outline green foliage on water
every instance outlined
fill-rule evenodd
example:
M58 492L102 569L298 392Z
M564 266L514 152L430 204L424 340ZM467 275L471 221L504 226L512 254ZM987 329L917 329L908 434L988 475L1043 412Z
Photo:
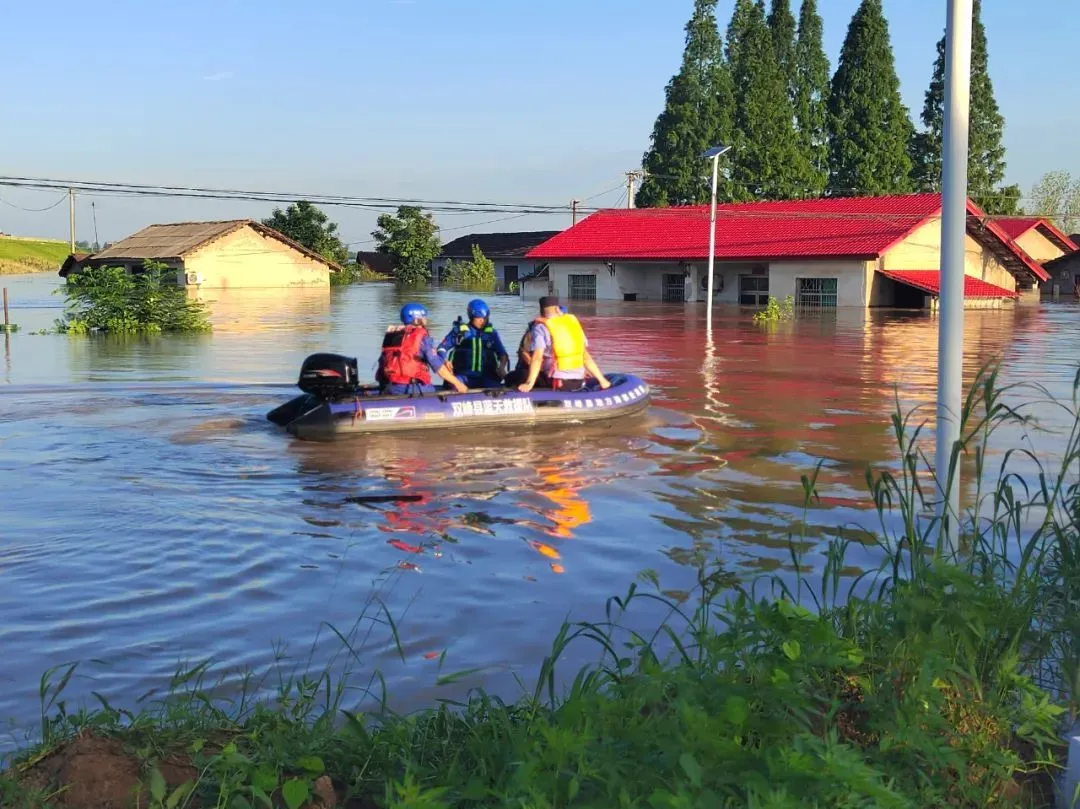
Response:
M891 422L901 461L894 470L867 470L868 504L878 526L835 531L826 544L821 575L811 575L798 550L807 544L809 512L818 505L818 467L802 477L803 518L789 533L790 570L744 580L702 555L695 559L696 585L690 593L664 591L656 574L647 570L623 595L608 599L603 619L562 625L534 683L511 703L481 691L408 716L393 714L383 698L369 715L354 712L351 694L372 694L378 675L362 677L359 649L372 643L359 627L389 627L397 654L406 656L396 625L382 608L345 633L335 630L350 666L342 673L281 674L273 699L255 699L258 683L248 679L239 696L226 701L210 682L208 662L178 673L168 695L132 714L102 701L100 709L69 712L61 697L76 667L58 667L41 679L41 745L20 757L0 780L0 794L36 807L23 774L78 733L119 738L140 762L152 807L269 806L276 800L295 807L322 785L360 806L411 807L1012 807L1048 805L1050 782L1058 767L1061 731L1076 719L1080 681L1080 520L1078 374L1072 403L1059 403L1074 420L1055 469L1046 469L1029 453L1007 452L992 491L978 486L971 510L948 521L959 550L939 541L942 524L932 513L933 478L926 466L920 425L898 411ZM962 435L945 475L952 477L965 456L973 480L986 480L987 449L997 429L1032 427L1012 388L1000 388L993 372L979 377L964 404ZM558 667L567 650L582 643L596 651L597 660L567 680ZM191 779L167 783L158 764L176 755L191 764ZM1009 467L1021 455L1038 470L1022 478ZM635 612L643 607L663 614L648 630ZM853 575L853 566L873 552L881 564ZM441 675L444 685L474 672Z
M330 286L343 286L362 282L385 281L389 279L373 270L370 266L362 262L355 264L347 264L339 271L330 273Z
M66 297L65 317L55 323L58 331L73 334L85 334L99 332L118 334L203 332L211 329L204 303L188 296L185 289L177 284L174 272L162 263L146 260L140 273L129 272L121 267L86 268L68 277L66 285L60 290Z
M348 248L341 240L337 232L338 224L330 221L328 215L316 206L305 200L290 205L283 211L279 208L275 208L271 216L262 220L262 224L272 228L327 260L339 265L343 264L348 258Z
M438 228L431 214L416 206L401 205L395 214L381 214L377 220L377 229L371 234L377 245L377 249L390 257L394 271L394 279L399 286L410 287L427 284L431 277L431 263L439 254L441 247L438 236Z
M794 299L790 296L786 297L782 305L775 297L770 295L766 308L758 312L753 315L753 322L760 324L769 324L791 320L794 316Z
M497 281L494 263L485 256L477 244L472 244L472 258L468 260L455 262L450 260L445 267L445 281L447 285L465 290L480 292L490 292L494 290Z

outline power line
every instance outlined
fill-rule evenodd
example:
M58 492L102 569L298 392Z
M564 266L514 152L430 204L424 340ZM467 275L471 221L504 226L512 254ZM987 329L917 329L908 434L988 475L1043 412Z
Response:
M124 196L177 197L286 203L304 200L323 205L337 205L378 210L394 209L402 205L412 205L431 211L447 213L563 213L569 210L568 204L479 202L456 200L436 200L388 197L359 197L339 195L252 191L208 188L189 186L151 185L128 183L96 182L12 176L0 176L0 186L39 190L72 188L82 194L103 196L114 195Z
M8 201L0 197L0 202L12 208L28 212L45 212L57 207L67 199L67 194L66 192L60 196L56 202L48 206L41 208L27 208Z

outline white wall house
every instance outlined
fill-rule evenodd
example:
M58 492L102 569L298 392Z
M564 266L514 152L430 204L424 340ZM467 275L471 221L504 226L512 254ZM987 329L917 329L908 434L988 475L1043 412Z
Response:
M895 197L766 202L725 205L718 207L714 277L714 302L748 306L765 306L771 296L781 301L789 297L802 307L932 306L940 283L940 195L924 194ZM599 211L529 252L530 259L547 261L545 289L523 290L529 296L551 292L567 299L653 301L677 303L706 301L707 290L708 208L702 205L674 208ZM979 211L972 206L967 242L965 296L970 305L1003 305L1037 296L1036 284L1047 275L1041 266L994 225L978 218Z

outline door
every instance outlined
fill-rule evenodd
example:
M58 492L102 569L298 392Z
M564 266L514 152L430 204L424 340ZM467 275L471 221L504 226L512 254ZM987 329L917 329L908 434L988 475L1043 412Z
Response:
M519 277L519 265L504 265L503 270L503 288L507 290L511 289L511 284L517 284Z
M769 289L769 279L767 275L744 275L739 277L739 301L740 305L763 306L768 305Z
M662 301L672 303L683 303L685 299L685 275L681 274L664 274L662 280Z

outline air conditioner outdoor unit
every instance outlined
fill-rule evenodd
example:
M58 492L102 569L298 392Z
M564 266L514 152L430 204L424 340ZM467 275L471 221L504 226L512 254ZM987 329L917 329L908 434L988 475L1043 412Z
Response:
M203 281L203 276L197 272L185 272L185 280L187 285L200 285Z

